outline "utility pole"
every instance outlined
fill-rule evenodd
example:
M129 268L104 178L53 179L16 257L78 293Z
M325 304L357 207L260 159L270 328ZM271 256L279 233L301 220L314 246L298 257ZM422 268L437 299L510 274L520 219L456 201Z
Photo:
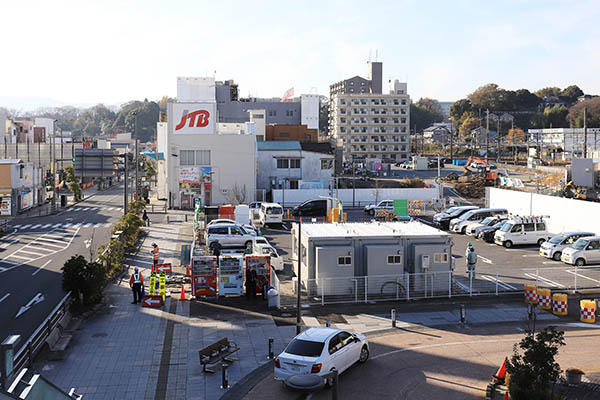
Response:
M355 206L355 169L354 160L352 157L351 161L352 165L352 203L353 209Z
M135 200L139 200L139 162L138 155L139 157L138 144L138 112L133 110L132 114L134 115L135 119L134 132L135 130L135 160L134 158L135 164L135 176L136 180L135 185Z
M486 150L485 159L486 163L488 162L489 144L489 109L487 109L486 112Z
M450 135L450 160L452 163L453 159L453 132L454 126L453 128L453 124L451 121L451 128L449 133Z
M584 131L583 158L587 158L587 124L586 111L586 107L583 108L584 122Z
M54 139L56 130L56 126L57 120L53 120L53 134L51 138L51 146L50 150L51 154L51 175L52 192L51 211L52 215L56 213L56 185L55 178L56 180L55 162Z
M302 251L301 234L302 218L300 217L298 225L298 249L297 247L298 255L298 266L297 271L298 269L297 278L297 304L296 327L296 334L301 334L301 277Z
M497 153L496 162L499 163L500 161L500 118L498 118L497 121Z
M124 162L124 215L126 215L128 211L128 153L123 154Z

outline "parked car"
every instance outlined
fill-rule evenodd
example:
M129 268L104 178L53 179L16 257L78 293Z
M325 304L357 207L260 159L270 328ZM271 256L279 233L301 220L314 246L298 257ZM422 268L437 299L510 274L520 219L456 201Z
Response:
M246 247L252 244L252 241L255 236L249 233L241 226L233 224L218 224L207 227L206 235L206 243L209 247L214 241L218 240L222 247Z
M283 210L282 206L276 203L262 203L259 209L259 223L264 226L273 224L277 224L281 225L283 222Z
M215 225L226 224L232 224L236 225L241 226L245 229L244 230L251 234L256 235L257 235L257 232L255 227L251 225L247 224L241 224L234 220L228 219L216 219L211 221L210 221L207 226L208 227Z
M394 208L393 204L393 200L383 200L376 204L377 205L371 204L364 207L364 212L370 215L375 215L376 211L379 210L384 210L384 209L392 213Z
M253 241L253 247L252 252L255 254L266 255L270 255L270 262L272 267L277 271L284 271L284 265L282 257L278 253L276 249L268 243L264 243L261 241Z
M506 219L506 217L502 216L489 216L481 221L468 224L466 228L465 232L467 235L474 236L476 237L478 228L486 226L491 226L495 224L501 220L499 219Z
M494 239L496 244L509 248L515 245L536 244L539 246L548 239L548 232L544 220L540 218L531 217L509 218L500 230L495 232Z
M340 374L357 362L363 363L367 361L369 356L369 345L365 335L328 327L319 327L317 328L310 328L296 336L287 346L283 352L275 358L274 377L278 380L284 380L290 376L300 374L315 374L322 376L328 373L335 368Z
M248 203L250 204L248 205L250 209L259 209L262 203L263 202L250 202L252 203Z
M468 224L481 221L486 218L492 216L507 216L509 212L505 209L498 208L496 209L487 208L481 209L472 210L462 215L456 219L451 220L449 226L450 230L454 232L461 233L465 233Z
M326 199L319 199L315 200L310 200L303 203L297 206L292 209L292 214L295 216L302 216L323 217L327 216L328 208Z
M600 236L591 236L589 237L584 237L579 239L569 247L565 248L562 253L561 260L568 264L579 266L584 266L590 264L600 263Z
M498 230L502 228L502 227L506 222L506 220L501 220L494 225L492 226L477 228L480 230L476 238L481 239L489 243L494 243L494 239L495 233Z
M438 226L441 229L448 229L450 221L455 218L461 217L464 213L480 208L476 206L458 206L456 207L452 207L448 209L444 212L440 213L434 215L433 220L434 224Z
M564 232L554 236L550 239L542 244L539 251L540 255L544 257L551 258L556 261L561 261L562 251L566 248L572 246L577 240L583 237L595 236L595 233L589 232Z

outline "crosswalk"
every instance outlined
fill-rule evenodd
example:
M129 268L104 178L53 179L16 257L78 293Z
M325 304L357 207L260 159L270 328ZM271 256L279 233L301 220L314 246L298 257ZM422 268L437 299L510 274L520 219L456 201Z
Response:
M83 228L83 224L68 224L69 226L59 228L49 229L47 233L41 235L17 250L0 260L0 274L22 265L34 262L39 259L50 256L66 249L70 246L73 240L81 229Z
M100 211L122 211L122 207L96 207L74 206L65 210L65 212L81 212Z
M110 227L114 224L110 223L56 223L52 224L22 224L12 225L13 228L21 231L30 230L35 231L44 230L42 231L49 230L61 229L74 228L91 228Z

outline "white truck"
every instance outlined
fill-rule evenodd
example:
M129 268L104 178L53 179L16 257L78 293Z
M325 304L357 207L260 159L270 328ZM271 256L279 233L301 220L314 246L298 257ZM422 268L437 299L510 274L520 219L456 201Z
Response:
M416 156L412 156L410 165L411 169L416 170L428 170L429 168L429 162L427 157Z

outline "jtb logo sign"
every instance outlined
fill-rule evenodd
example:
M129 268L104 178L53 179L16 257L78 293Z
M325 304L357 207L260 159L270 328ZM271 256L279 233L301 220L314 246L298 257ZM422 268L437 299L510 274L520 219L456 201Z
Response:
M175 128L175 130L179 130L185 127L187 121L189 121L188 128L199 127L206 127L209 123L209 119L210 115L209 111L205 110L198 110L187 114L184 110L184 114L179 124Z

